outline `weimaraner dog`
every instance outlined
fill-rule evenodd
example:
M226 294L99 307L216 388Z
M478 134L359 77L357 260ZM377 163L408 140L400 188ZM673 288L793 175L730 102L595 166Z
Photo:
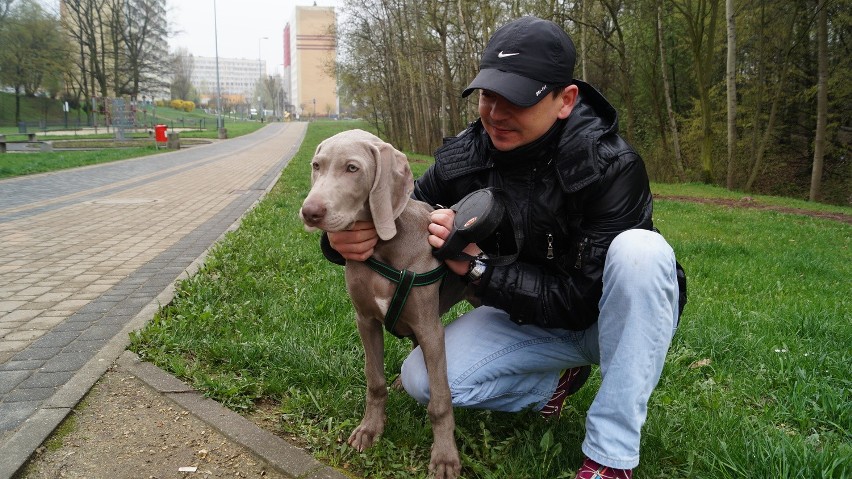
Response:
M413 187L413 178L406 156L374 135L361 130L350 130L328 138L319 145L312 160L312 187L301 207L300 216L307 228L333 232L349 229L356 220L373 221L379 237L372 259L398 270L421 274L440 270L441 262L434 258L427 240L430 205L410 198ZM383 323L388 327L386 317L392 308L400 315L390 330L398 336L414 338L422 349L428 372L430 398L427 409L433 431L433 441L429 471L438 479L455 479L460 471L460 460L454 437L455 426L447 377L444 333L440 315L447 307L439 305L440 281L412 288L402 308L393 305L397 285L385 274L380 274L366 262L347 261L345 268L346 285L357 316L357 326L365 351L365 368L367 387L365 416L347 440L350 445L360 451L372 446L383 431L386 419L385 408L387 396L383 357ZM454 301L442 298L451 305Z

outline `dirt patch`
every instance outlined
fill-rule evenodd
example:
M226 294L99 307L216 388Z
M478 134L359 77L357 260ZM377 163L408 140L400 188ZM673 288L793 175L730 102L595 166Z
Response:
M49 478L120 478L124 477L147 478L250 478L282 478L286 477L270 467L244 448L230 441L209 426L152 389L135 377L117 367L108 370L85 398L45 444L38 449L19 477L20 479Z
M794 214L836 221L852 224L852 214L819 211L770 205L761 203L747 196L740 199L710 198L693 197L672 195L654 195L655 199L718 205L734 208L748 208L790 214Z

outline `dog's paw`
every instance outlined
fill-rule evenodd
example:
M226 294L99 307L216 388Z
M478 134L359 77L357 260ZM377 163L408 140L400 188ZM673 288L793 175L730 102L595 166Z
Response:
M355 448L358 452L362 452L372 446L376 442L382 431L379 429L366 426L362 422L351 434L347 442L351 447Z
M437 479L455 479L460 475L461 466L458 452L454 445L451 447L437 447L433 444L430 464L429 467L430 477Z

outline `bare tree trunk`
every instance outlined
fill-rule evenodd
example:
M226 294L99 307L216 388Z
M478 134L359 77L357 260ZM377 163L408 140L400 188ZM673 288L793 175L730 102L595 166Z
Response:
M701 116L702 136L700 147L700 159L702 171L702 181L706 183L712 183L714 175L713 147L714 139L713 121L710 91L712 87L712 74L715 67L715 42L718 12L720 0L707 0L694 4L690 2L682 4L676 2L672 5L681 13L686 21L686 28L692 56L698 92Z
M736 88L736 38L734 10L733 0L726 0L727 46L727 63L726 67L727 75L727 110L728 156L726 187L731 191L734 187L734 177L737 141L736 121L737 111Z
M580 24L581 32L581 48L580 53L581 57L580 60L582 72L582 80L586 83L588 80L587 58L588 52L588 40L589 36L588 32L589 28L587 24L588 20L588 9L587 5L591 2L586 0L581 2L581 20Z
M814 156L809 197L809 201L818 201L821 197L821 190L824 154L827 125L828 101L827 96L828 84L828 62L827 58L828 36L827 29L828 20L826 0L817 0L817 21L818 71L817 94L817 120L814 144Z
M626 116L626 135L628 142L633 142L635 135L635 109L634 104L635 100L632 91L632 65L628 53L624 36L624 32L619 19L622 6L621 2L609 0L601 0L601 2L609 14L618 40L617 44L607 41L612 45L619 55L619 65L622 102L623 100Z
M762 167L763 159L773 131L781 96L783 81L778 81L765 130L755 156L755 160L750 174L744 189L747 191L752 191L753 186Z
M763 161L773 134L780 104L786 84L787 74L790 67L790 58L794 49L790 41L793 35L796 19L799 14L797 10L789 14L789 21L778 43L784 45L788 45L782 59L775 59L775 63L779 65L774 81L770 79L767 83L775 85L774 89L770 96L771 100L770 111L763 130L763 134L759 136L760 112L760 100L763 96L765 87L761 86L758 92L758 98L753 121L754 135L752 155L754 159L748 179L744 188L747 191L752 191L755 182L763 167ZM760 58L758 68L758 77L762 79L766 76L764 66L763 29L760 33L761 39L759 52ZM761 5L761 19L764 14L763 5ZM758 143L757 137L761 137Z
M460 123L457 95L453 83L453 74L450 63L450 52L448 48L448 25L449 7L441 2L432 2L430 8L429 25L437 34L440 47L441 71L440 90L440 108L439 123L440 137L449 136L451 130L455 130Z
M659 0L657 4L657 30L661 62L660 66L661 74L664 86L664 93L670 129L671 129L672 143L675 159L675 165L679 179L685 181L685 174L679 140L679 136L676 118L671 97L669 80L667 72L667 59L664 46L664 32L662 20L662 0Z

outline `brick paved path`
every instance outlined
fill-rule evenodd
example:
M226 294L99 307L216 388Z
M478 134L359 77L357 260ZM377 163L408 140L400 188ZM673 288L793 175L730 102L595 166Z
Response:
M174 281L197 263L197 259L267 191L298 148L307 129L304 123L274 123L251 135L134 160L0 181L0 457L15 442L35 442L38 438L27 438L26 430L60 421L126 346L127 333L148 321L160 301L169 300Z

